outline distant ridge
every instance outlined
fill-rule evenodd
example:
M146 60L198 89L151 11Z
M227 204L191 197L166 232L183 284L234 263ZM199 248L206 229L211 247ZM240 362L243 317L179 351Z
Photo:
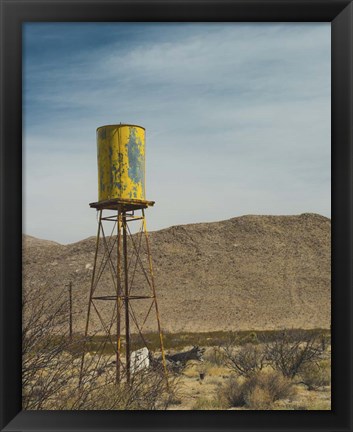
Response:
M217 222L175 226L150 233L158 299L163 329L168 332L300 328L330 328L331 276L331 219L317 214L305 213L297 216L266 216L248 215ZM93 237L68 245L64 245L23 235L24 288L29 290L31 286L46 286L49 297L62 290L67 282L72 281L74 291L75 331L82 331L84 323L94 255L95 238ZM102 282L108 287L110 279L106 277ZM147 323L147 328L156 329L151 323Z
M27 248L34 247L39 247L53 245L60 245L60 244L54 241L41 239L28 235L24 234L22 236L22 240L25 245Z

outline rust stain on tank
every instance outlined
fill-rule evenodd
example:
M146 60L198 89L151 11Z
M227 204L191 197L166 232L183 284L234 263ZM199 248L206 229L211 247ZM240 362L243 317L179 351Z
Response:
M145 200L145 128L135 125L124 125L111 125L99 127L97 131L98 178L98 183L99 201L107 200L116 198Z

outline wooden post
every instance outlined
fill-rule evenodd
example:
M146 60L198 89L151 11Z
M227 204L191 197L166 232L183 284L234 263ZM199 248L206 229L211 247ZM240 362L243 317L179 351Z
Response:
M73 331L72 314L72 283L71 280L68 286L69 290L69 334L70 342L72 342Z

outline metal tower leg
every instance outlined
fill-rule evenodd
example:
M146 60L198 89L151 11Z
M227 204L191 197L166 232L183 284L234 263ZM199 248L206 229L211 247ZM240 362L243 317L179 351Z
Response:
M84 362L84 358L86 351L86 346L88 333L91 308L92 299L94 291L94 285L96 268L98 252L99 245L99 241L101 228L102 210L100 210L99 215L98 227L96 239L95 255L94 260L94 265L91 280L91 285L89 298L87 315L85 328L84 339L84 348L82 353L81 360L79 380L79 385L81 385L82 379L83 370Z
M126 211L123 214L123 238L124 260L124 271L125 293L125 326L126 348L126 364L127 382L130 383L130 324L129 320L130 316L129 303L129 297L128 274L128 267L127 244L127 230Z
M144 209L142 209L143 223L143 228L145 236L146 241L146 245L148 257L150 273L151 277L151 282L153 293L155 307L156 313L157 323L160 341L162 360L164 371L168 383L167 375L167 371L164 346L162 333L161 329L160 318L157 300L154 280L153 267L152 262L152 258L150 250L148 234L147 229L145 216Z
M84 335L85 337L84 350L82 354L80 372L80 385L83 378L85 355L90 328L91 313L95 312L106 337L97 351L98 360L94 369L97 370L104 355L104 350L107 343L111 344L115 354L115 380L117 384L125 380L128 383L132 382L131 348L133 339L140 336L140 342L149 349L149 344L143 336L143 328L146 323L150 322L151 312L155 308L164 373L168 384L165 354L153 272L152 259L147 230L144 210L142 206L134 207L130 204L116 202L115 209L116 213L112 216L103 216L103 211L107 208L100 208L94 262ZM135 234L131 233L129 225L133 221L141 221L141 226L139 232ZM114 225L110 235L106 236L104 226L113 221ZM101 308L102 302L113 300L113 308ZM107 284L107 279L100 276L110 269L111 285ZM122 344L125 349L125 362L122 358ZM147 258L148 268L142 258L143 252ZM142 210L142 216L135 215L135 210ZM116 336L112 335L111 328L116 329ZM147 242L143 245L143 236ZM137 303L137 315L134 309ZM111 316L109 310L114 309ZM147 303L141 304L142 299ZM104 248L101 254L100 248ZM115 232L115 223L117 227Z
M119 383L120 381L121 359L120 361L121 347L121 224L121 212L122 211L118 210L117 215L117 294L116 300L117 306L117 339L116 362L116 382Z

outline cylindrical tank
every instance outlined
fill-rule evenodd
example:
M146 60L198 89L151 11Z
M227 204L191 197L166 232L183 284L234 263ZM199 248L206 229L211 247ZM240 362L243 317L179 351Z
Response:
M98 189L99 201L114 199L132 199L145 200L145 128L135 125L120 124L118 125L108 125L97 128L98 177Z

